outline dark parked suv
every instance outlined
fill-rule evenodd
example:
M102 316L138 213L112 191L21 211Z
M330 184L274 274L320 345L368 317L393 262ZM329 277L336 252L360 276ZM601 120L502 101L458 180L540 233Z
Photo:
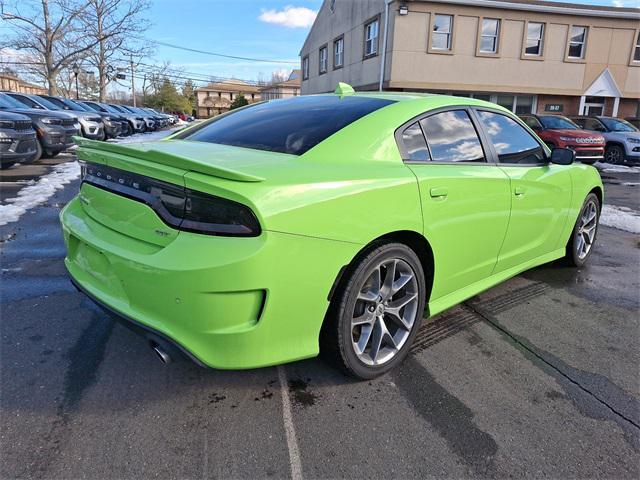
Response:
M37 142L36 133L33 129L31 119L27 116L0 110L0 169L6 169L19 162L28 162L32 160L36 153L36 144Z
M31 119L33 127L36 131L38 141L36 145L36 153L32 161L37 161L42 155L51 157L70 147L74 144L72 138L75 135L79 135L79 130L77 124L77 119L73 116L62 112L36 109L29 108L11 97L5 93L0 92L0 110L23 114Z

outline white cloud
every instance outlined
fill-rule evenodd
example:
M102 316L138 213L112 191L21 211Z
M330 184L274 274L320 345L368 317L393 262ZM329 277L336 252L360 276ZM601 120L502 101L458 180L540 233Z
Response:
M640 3L636 0L612 0L612 5L619 8L624 7L631 7L640 8Z
M316 18L317 12L305 7L295 7L290 5L279 11L274 9L268 10L263 10L258 19L264 22L280 25L290 28L307 28L311 26Z

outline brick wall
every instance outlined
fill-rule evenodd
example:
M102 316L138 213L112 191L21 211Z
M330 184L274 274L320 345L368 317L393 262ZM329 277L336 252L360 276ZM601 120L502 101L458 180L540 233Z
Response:
M580 102L580 97L570 96L546 95L540 94L542 95L538 95L537 108L537 114L551 113L555 113L553 112L544 111L547 104L559 104L563 106L562 112L555 112L564 115L577 115Z
M639 115L640 105L640 100L636 99L621 99L620 102L618 112L618 117L621 118L635 117Z

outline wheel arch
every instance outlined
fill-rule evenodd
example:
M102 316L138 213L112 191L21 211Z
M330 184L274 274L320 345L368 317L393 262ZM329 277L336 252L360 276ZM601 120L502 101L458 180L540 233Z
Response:
M330 290L327 298L332 305L334 303L335 295L340 289L348 277L348 274L356 268L357 262L371 251L383 244L388 243L401 243L411 248L420 260L425 275L426 295L427 306L431 294L435 269L435 264L433 250L428 240L420 233L410 230L400 230L385 234L373 240L363 247L352 259L348 264L343 266L338 273Z
M601 209L603 205L603 191L601 187L599 186L594 186L589 192L589 194L593 193L597 196L600 206Z

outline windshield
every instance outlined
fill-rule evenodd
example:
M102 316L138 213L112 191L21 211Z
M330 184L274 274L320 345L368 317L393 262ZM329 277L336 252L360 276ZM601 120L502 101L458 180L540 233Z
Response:
M570 130L579 129L579 127L568 119L567 117L555 116L545 116L539 117L540 122L541 122L545 129L568 129Z
M33 101L35 101L39 103L46 108L50 110L62 110L62 108L61 107L46 99L42 97L38 96L34 98L30 97Z
M106 110L111 113L122 113L110 105L106 104L101 104L102 107Z
M188 131L176 138L298 155L301 155L338 131L362 117L395 102L391 100L369 97L326 95L304 96L255 104L219 117L197 129Z
M92 103L83 103L89 108L90 108L95 111L100 112L105 112L105 109L104 109L97 105Z
M63 101L72 109L84 111L89 112L94 112L94 110L87 106L77 101L69 99L65 99L61 100Z
M62 100L54 97L44 97L40 96L38 97L43 98L48 101L54 104L61 109L69 110L71 108L65 104Z
M115 105L110 105L113 109L119 113L130 113L126 111L119 106Z
M638 132L638 129L625 120L609 118L600 118L600 121L606 126L608 130L615 132Z
M0 108L7 109L17 109L15 108L24 109L28 109L29 107L7 95L3 93L0 93Z

